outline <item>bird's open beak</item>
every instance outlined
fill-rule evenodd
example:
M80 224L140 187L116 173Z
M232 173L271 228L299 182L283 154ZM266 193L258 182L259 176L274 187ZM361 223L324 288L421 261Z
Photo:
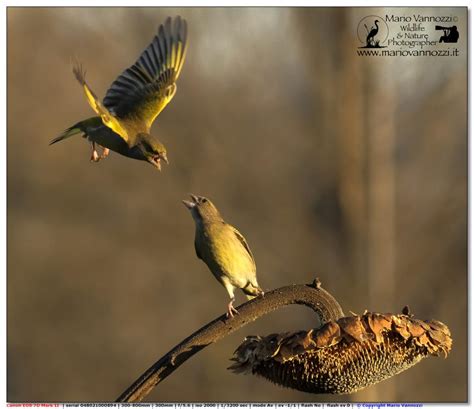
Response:
M160 171L161 171L161 161L159 156L148 156L146 157L149 163L150 163L156 168Z
M165 154L157 155L147 156L147 159L149 163L150 163L156 168L161 171L161 160L162 160L167 164L169 164L169 162L166 154L164 153Z
M182 201L185 206L189 209L191 209L195 207L199 201L198 196L191 194L190 195L192 201L184 200Z

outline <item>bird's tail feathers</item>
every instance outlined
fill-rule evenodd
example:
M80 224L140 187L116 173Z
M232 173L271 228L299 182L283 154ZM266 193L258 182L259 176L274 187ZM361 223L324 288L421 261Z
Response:
M258 285L255 285L249 282L246 287L245 286L242 290L249 300L250 300L256 297L264 294L264 291Z
M80 122L70 127L63 131L63 133L57 137L52 140L49 144L50 145L54 144L70 137L79 133L83 132L80 126Z

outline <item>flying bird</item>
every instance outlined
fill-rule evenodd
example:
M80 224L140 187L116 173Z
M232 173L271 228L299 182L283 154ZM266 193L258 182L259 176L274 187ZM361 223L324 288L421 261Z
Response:
M202 196L190 195L192 200L183 200L184 204L190 211L195 223L195 249L197 257L204 261L214 276L225 287L231 299L227 306L227 317L233 317L233 313L239 313L233 306L235 299L234 290L240 289L250 298L265 294L257 282L255 260L248 244L244 237L236 228L225 222L217 209L210 200Z
M134 159L147 161L161 171L161 160L168 163L166 148L155 135L150 134L151 126L156 118L172 99L176 92L177 87L176 83L184 63L187 49L187 21L178 16L173 21L170 17L158 27L158 32L151 43L142 53L135 63L124 71L111 85L102 103L87 84L84 69L77 62L73 68L73 73L82 87L88 102L97 115L77 123L67 129L49 144L53 144L77 134L82 134L92 145L91 161L97 162L106 157L110 150ZM97 150L97 144L104 148L100 156Z

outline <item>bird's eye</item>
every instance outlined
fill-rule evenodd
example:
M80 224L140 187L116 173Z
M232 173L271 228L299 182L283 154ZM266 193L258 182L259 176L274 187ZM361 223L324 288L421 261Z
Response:
M202 202L205 203L208 201L205 197L203 200L202 198Z

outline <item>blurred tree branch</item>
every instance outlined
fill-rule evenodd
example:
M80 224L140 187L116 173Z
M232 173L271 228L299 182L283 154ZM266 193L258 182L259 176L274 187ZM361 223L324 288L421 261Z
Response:
M262 316L283 306L293 304L304 305L314 310L320 319L320 325L332 320L336 320L344 315L341 307L334 297L321 287L318 278L310 285L293 285L280 288L265 294L265 296L256 298L238 307L239 314L228 320L224 314L195 332L176 346L161 358L140 376L116 401L121 402L135 402L140 401L151 392L154 387L172 373L184 362L202 349Z

